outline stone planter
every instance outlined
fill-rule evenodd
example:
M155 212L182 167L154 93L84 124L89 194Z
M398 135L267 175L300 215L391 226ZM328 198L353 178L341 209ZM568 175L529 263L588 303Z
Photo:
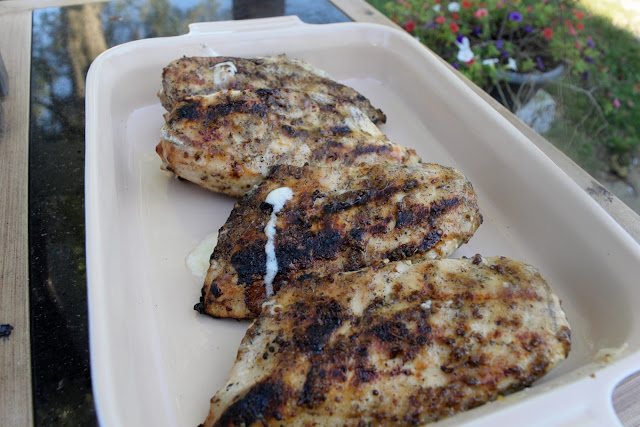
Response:
M551 70L543 73L529 73L507 72L499 72L497 77L511 84L523 85L521 84L540 85L555 80L562 76L565 70L565 64L561 64Z
M528 102L543 84L559 79L563 75L566 69L565 64L561 64L556 67L544 73L536 73L500 72L497 74L500 81L490 94L502 104L513 112Z

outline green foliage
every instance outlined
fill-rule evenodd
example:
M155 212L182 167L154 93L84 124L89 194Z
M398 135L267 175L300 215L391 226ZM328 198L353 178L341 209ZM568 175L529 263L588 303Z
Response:
M439 0L396 0L385 2L383 9L388 16L428 46L478 85L488 91L495 85L502 72L510 71L531 72L546 72L562 63L576 76L592 69L598 52L590 47L593 43L589 31L586 14L574 8L574 0L555 0L552 7L548 0L469 0L461 1ZM486 69L494 68L497 72L480 72L474 63L479 63ZM467 41L470 48L465 54L461 54Z
M376 7L438 54L484 90L495 95L497 89L508 87L499 82L505 71L512 71L514 63L518 72L533 73L547 71L562 63L568 70L560 80L546 87L558 102L558 120L546 137L593 174L597 165L608 164L617 173L627 165L640 146L640 80L640 46L635 35L614 25L609 18L593 14L583 5L591 6L601 0L478 0L462 1L440 0L368 0ZM467 37L474 60L459 57L462 37ZM514 108L518 106L517 102L506 107Z

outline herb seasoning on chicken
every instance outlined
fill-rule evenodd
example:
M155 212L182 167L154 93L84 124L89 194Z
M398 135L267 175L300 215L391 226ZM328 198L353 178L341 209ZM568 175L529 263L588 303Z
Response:
M259 89L255 90L222 90L210 95L189 97L178 103L169 116L161 132L161 140L155 149L163 161L163 168L185 179L210 190L238 197L242 196L265 177L273 165L284 164L302 166L307 163L317 165L338 163L344 166L385 162L416 163L420 161L414 150L390 142L368 118L357 107L328 95L284 89Z
M162 76L162 89L158 95L165 109L171 112L177 103L188 96L210 94L223 89L242 89L285 88L328 95L340 102L350 104L363 111L372 122L378 124L385 123L386 118L382 111L373 107L367 99L356 91L331 79L327 73L304 61L280 55L247 59L231 57L185 57L174 61L164 68Z
M473 188L466 178L453 169L433 164L402 165L390 163L372 166L347 167L278 166L270 177L237 203L219 234L218 244L213 252L197 310L216 317L252 318L259 314L261 305L270 294L265 287L266 263L265 247L268 241L265 230L272 217L272 205L264 201L274 189L285 187L291 189L291 196L275 217L274 245L278 271L269 286L275 293L287 281L302 277L321 276L341 271L356 270L387 259L394 261L413 257L440 258L449 256L462 244L468 241L482 222Z
M236 361L227 383L212 399L205 426L291 425L296 426L321 425L359 426L416 425L431 422L480 405L530 385L567 357L571 344L569 326L558 299L536 269L523 263L502 257L486 258L477 256L473 259L405 261L391 262L355 272L341 273L318 279L314 278L290 283L264 305L262 313L250 327L240 346Z

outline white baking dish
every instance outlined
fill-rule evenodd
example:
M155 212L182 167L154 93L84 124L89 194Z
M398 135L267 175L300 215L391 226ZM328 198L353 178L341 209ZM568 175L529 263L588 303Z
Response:
M204 421L211 397L227 378L247 323L207 318L191 309L199 297L201 284L185 267L185 257L203 237L222 226L234 201L167 177L160 169L160 159L154 152L163 118L158 98L161 70L170 61L184 55L223 55L248 57L283 53L309 61L365 94L389 116L383 130L393 141L415 148L424 160L454 166L468 176L478 193L485 221L474 238L456 254L508 255L537 266L560 296L573 328L573 348L568 359L534 387L443 422L482 425L610 425L618 423L610 398L616 382L640 367L640 312L635 305L640 301L640 248L605 212L515 128L493 110L414 39L400 31L369 24L306 25L294 17L191 25L189 35L143 40L118 46L102 54L92 65L87 78L86 187L87 254L91 355L93 386L100 423L105 426L148 425L192 426ZM601 361L602 348L622 349L616 357Z

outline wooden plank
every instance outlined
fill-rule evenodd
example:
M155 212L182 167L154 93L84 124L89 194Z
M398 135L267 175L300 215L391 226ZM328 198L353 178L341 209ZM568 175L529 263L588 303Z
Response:
M10 336L0 340L0 426L27 426L33 424L32 383L31 374L29 316L28 249L28 160L29 88L31 37L31 12L0 14L0 49L8 74L8 96L0 99L1 112L0 121L0 187L2 194L0 205L0 324L10 324L14 328Z
M584 190L616 221L638 242L640 242L640 216L609 191L574 162L560 150L525 124L507 109L472 82L440 58L459 78L526 136L543 152ZM614 391L612 399L617 414L625 426L640 426L640 399L636 396L640 395L640 371L626 378ZM389 26L396 29L400 27L384 16L364 0L329 0L354 21L375 23Z
M614 391L612 400L615 410L624 426L640 426L640 399L637 397L640 392L640 372L628 377L619 384Z
M35 9L68 6L91 3L104 2L108 0L0 0L0 14L11 13L16 13L24 11L31 11Z
M390 20L383 14L363 0L328 0L332 3L353 21L375 23L392 27L393 28L400 29L402 28Z

